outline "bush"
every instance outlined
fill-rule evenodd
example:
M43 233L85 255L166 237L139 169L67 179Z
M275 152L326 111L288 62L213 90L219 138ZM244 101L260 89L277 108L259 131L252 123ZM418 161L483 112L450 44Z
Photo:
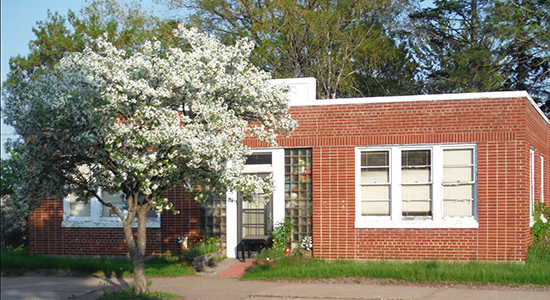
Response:
M27 234L27 218L30 211L29 206L21 199L15 198L16 186L16 172L17 168L14 167L14 160L11 158L6 160L2 159L1 163L0 182L0 205L1 221L0 219L2 250L13 249L25 246Z
M285 248L290 246L291 240L291 236L293 228L293 224L288 220L277 223L274 228L270 233L273 243L273 248L276 250L284 250Z
M539 244L534 244L529 247L527 255L527 259L526 263L529 264L545 264L549 266L550 268L550 244L543 244L537 243Z
M26 246L27 238L27 219L29 212L28 208L25 204L18 203L9 195L2 195L0 202L0 207L1 219L0 223L1 229L2 249L4 250L17 248Z
M284 248L269 248L260 252L257 256L257 258L261 260L266 259L280 258L285 256L285 252Z
M550 247L550 222L548 222L547 218L550 217L550 206L548 206L543 202L539 202L535 204L533 216L534 214L535 223L531 229L531 233L533 236L533 241L535 245L540 245L544 247L546 246Z
M183 256L188 258L190 259L207 254L215 252L221 250L220 246L219 239L212 237L208 238L202 239L198 243L193 246L190 250L183 252Z
M147 300L160 300L179 299L183 299L183 297L179 295L171 293L162 292L160 291L137 295L132 290L124 289L123 290L113 291L105 291L102 296L96 299L99 300L136 300L140 299Z

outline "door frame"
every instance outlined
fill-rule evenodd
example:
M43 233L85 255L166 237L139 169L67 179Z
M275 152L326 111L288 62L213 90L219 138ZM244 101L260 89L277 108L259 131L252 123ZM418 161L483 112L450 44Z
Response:
M244 211L243 205L244 207L244 201L239 197L239 193L237 193L237 213L238 211L237 220L237 229L238 227L237 237L239 242L242 239L244 234ZM263 212L265 217L264 222L266 234L273 229L273 196L271 196L269 201L264 207ZM258 175L261 174L272 174L271 172L269 173L254 173Z
M272 160L270 165L246 165L243 173L272 173L275 189L272 198L272 218L273 226L278 223L284 221L285 213L285 207L284 188L285 180L284 176L285 172L285 154L284 149L276 149L270 148L266 149L253 149L252 153L272 153ZM237 258L237 247L239 242L238 238L240 229L238 225L238 215L239 211L238 206L237 191L228 191L226 198L227 203L226 210L226 218L227 230L226 235L227 257L232 258Z

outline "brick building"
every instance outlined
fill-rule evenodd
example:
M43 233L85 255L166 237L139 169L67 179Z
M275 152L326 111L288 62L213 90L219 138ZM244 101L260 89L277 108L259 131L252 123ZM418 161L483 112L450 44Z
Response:
M177 236L196 237L200 235L219 236L225 241L230 257L235 256L238 242L244 235L263 234L284 218L288 218L294 225L293 246L298 247L302 237L312 236L314 256L330 259L416 259L525 261L533 218L533 203L549 199L549 185L550 123L526 92L501 92L324 100L315 100L315 79L286 80L293 87L290 113L300 124L291 136L278 138L279 148L269 148L255 140L246 141L255 151L246 164L245 173L272 174L277 188L267 205L257 206L239 201L239 192L227 192L227 199L213 198L200 204L189 200L185 191L177 188L166 193L180 214L164 213L160 216L151 215L147 230L149 255L178 250ZM31 253L62 255L127 255L121 223L92 200L82 216L73 214L75 204L69 197L63 200L49 199L29 217L29 247Z

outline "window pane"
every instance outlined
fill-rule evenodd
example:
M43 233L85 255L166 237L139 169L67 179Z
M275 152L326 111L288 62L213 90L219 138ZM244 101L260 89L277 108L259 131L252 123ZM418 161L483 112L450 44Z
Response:
M473 164L473 150L471 149L460 149L456 150L444 150L443 155L443 160L444 166L459 165L469 165Z
M444 197L443 195L444 200L472 200L473 198L473 185L459 185L457 186L444 186L443 189Z
M443 182L469 182L473 181L473 167L445 167L444 170L444 175L443 173L444 178Z
M402 166L424 166L431 165L431 159L430 150L411 150L409 151L402 151Z
M427 168L409 169L403 169L402 172L402 182L405 183L426 183L431 181L430 178L430 169L428 166Z
M388 166L389 164L389 152L387 151L382 151L378 152L365 152L361 153L361 166Z
M389 186L363 186L362 189L362 199L365 200L389 200L389 190L390 192Z
M427 216L431 215L431 184L425 185L406 185L402 186L402 216Z
M430 182L431 180L430 171L431 173L431 152L428 150L415 150L411 151L402 151L402 183L419 183Z
M413 185L409 186L403 186L402 189L402 199L405 200L430 200L431 198L431 185Z
M388 183L389 181L389 168L363 168L361 171L361 183Z
M443 200L443 215L444 217L451 216L473 216L473 201L449 201L445 200L444 202Z
M256 153L247 157L246 162L245 164L249 165L266 164L271 164L272 162L272 154L270 153Z
M427 216L431 215L431 201L403 201L402 205L403 209L402 214L404 216Z
M119 192L115 194L111 194L104 192L102 194L102 199L106 202L111 203L116 206L119 210L123 210L124 208L124 193L120 192ZM117 216L115 210L109 207L102 205L102 216L106 217L111 216Z
M473 149L460 149L458 150L444 150L444 167L443 182L470 182L474 180L473 167Z
M69 215L73 217L87 217L91 216L91 207L90 200L86 203L77 200L77 198L74 194L70 194L69 197L70 206Z
M158 216L158 214L156 210L154 209L150 211L149 211L146 216L148 217L146 218L157 218Z
M362 215L364 216L368 215L389 216L389 201L363 201L362 204Z
M70 216L81 217L87 217L91 216L90 206L89 202L88 204L80 203L71 203L70 206Z

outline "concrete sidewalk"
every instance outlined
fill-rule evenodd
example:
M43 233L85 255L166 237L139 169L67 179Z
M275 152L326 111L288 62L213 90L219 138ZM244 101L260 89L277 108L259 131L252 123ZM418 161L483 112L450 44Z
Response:
M429 300L433 299L448 300L488 300L492 299L525 300L529 299L550 300L550 291L524 291L433 287L404 286L396 285L354 284L332 283L305 283L285 281L270 282L260 281L240 281L235 278L221 277L187 276L178 278L156 278L153 283L152 290L160 290L185 296L188 300L197 299L207 300L222 299L311 299L337 299L341 300L358 299L424 299Z
M168 278L161 277L151 278L152 282L151 290L169 292L181 295L189 300L196 299L208 300L229 299L260 299L264 300L287 299L337 299L341 300L356 299L421 299L430 300L434 299L479 300L501 299L518 300L536 299L541 300L550 300L550 288L528 290L524 289L479 287L457 286L448 287L444 286L425 286L376 283L349 280L317 281L304 282L282 281L271 282L267 281L239 281L239 276L250 263L241 263L236 260L226 259L211 268L207 268L197 275ZM35 276L1 277L1 300L54 300L61 299L84 300L94 300L101 295L104 290L109 289L126 288L130 286L133 278L100 278L92 277L48 276ZM223 274L228 274L228 276L219 276Z
M1 300L50 300L67 299L94 300L101 295L105 289L111 289L128 288L132 283L132 278L99 278L90 276L76 277L69 276L28 275L24 276L10 276L1 278Z

